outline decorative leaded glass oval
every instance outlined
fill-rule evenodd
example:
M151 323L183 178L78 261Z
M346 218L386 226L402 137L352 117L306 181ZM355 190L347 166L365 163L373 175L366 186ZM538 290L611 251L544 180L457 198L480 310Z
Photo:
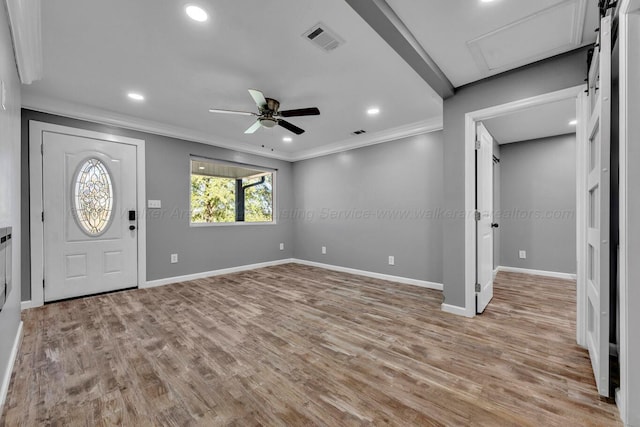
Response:
M76 220L82 230L93 237L101 234L105 231L109 224L112 216L113 208L113 188L111 178L109 172L104 164L98 159L94 158L90 158L79 167L72 185L75 213Z

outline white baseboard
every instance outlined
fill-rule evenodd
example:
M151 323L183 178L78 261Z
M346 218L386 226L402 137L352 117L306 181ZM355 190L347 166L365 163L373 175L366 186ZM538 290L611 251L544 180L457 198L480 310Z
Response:
M443 285L439 283L431 282L403 277L390 275L351 268L338 266L299 259L292 259L290 262L322 268L329 270L341 272L363 276L378 279L401 283L425 288L443 291Z
M619 411L619 414L624 425L625 424L626 426L626 419L625 421L626 414L622 390L619 387L615 392L615 401Z
M252 264L203 272L187 275L166 278L157 280L147 281L145 285L139 286L139 288L151 288L181 282L194 280L245 271L296 262L292 259L283 259L272 261Z
M43 305L41 304L37 304L32 301L33 300L30 300L26 301L22 301L21 304L21 311L23 311L28 309L38 307Z
M571 280L576 280L576 274L565 273L559 272L555 272L540 270L529 269L514 267L499 266L497 271L535 275L564 279Z
M465 307L460 307L442 303L441 306L441 310L444 312L456 315L466 317L470 317L468 318L474 317L475 313L468 313Z
M23 323L21 320L18 328L13 344L7 367L6 368L5 374L0 385L0 414L2 414L4 405L6 400L9 387L11 379L11 377L22 339Z

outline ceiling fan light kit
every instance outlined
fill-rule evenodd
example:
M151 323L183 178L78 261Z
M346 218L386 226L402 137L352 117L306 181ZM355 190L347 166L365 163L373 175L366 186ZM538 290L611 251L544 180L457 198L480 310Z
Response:
M272 128L278 125L297 135L304 133L306 131L279 117L298 117L305 116L320 115L319 109L315 107L304 108L291 110L279 111L280 102L272 98L266 98L260 90L249 89L249 93L258 107L258 113L220 109L210 109L209 112L213 113L243 115L250 115L257 116L256 122L245 131L245 134L252 134L257 131L260 127L268 128Z

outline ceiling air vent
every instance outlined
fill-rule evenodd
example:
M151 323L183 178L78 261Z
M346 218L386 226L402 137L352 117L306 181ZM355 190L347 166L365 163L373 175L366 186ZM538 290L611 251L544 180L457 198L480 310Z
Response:
M324 23L318 23L302 35L306 38L312 42L312 43L326 52L334 51L339 46L345 43L344 39L343 39L330 29Z
M366 133L366 131L361 129L362 130L357 130L351 133L354 135L360 135Z

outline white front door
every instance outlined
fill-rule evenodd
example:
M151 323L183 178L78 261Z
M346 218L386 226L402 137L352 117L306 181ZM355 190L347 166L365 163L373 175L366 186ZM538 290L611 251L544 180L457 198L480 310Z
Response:
M610 164L611 88L611 18L607 16L601 20L598 46L594 53L589 75L589 95L591 110L587 134L588 140L587 191L588 208L587 217L587 275L586 340L599 394L603 396L609 396L609 321L610 279L609 275L610 249L609 233L610 209Z
M476 173L476 210L478 214L476 223L477 237L477 246L476 250L477 258L476 269L477 273L476 288L476 313L482 313L493 296L493 209L493 138L481 122L477 126Z
M47 131L42 133L44 248L44 301L51 301L133 287L137 287L137 219L129 215L137 215L136 159L137 149L132 145L104 140Z

